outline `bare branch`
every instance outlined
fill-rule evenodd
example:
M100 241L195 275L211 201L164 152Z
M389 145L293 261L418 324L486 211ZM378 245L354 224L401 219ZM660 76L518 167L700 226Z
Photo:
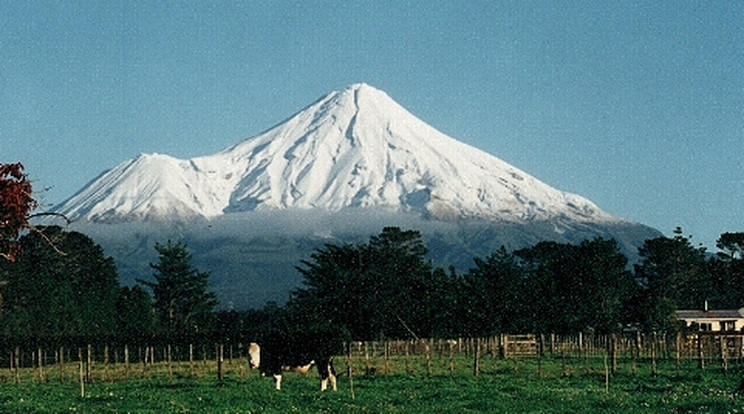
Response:
M29 230L36 232L39 236L43 238L55 252L63 256L66 256L66 253L61 250L55 245L54 241L50 239L47 235L44 234L43 230L38 228L34 226L28 226Z
M54 212L38 212L40 213L35 213L28 216L29 219L45 216L52 216L59 217L65 220L66 224L68 225L72 223L72 221L68 217L63 214Z

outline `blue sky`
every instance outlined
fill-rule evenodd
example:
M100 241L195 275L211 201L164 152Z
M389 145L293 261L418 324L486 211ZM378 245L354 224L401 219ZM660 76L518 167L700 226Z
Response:
M559 189L584 195L608 212L658 228L669 236L676 225L713 251L716 238L724 231L744 231L744 5L741 1L558 1L362 1L358 2L218 1L6 1L0 2L0 162L23 162L46 204L60 203L102 172L140 153L160 152L183 158L210 154L270 128L328 92L362 81L383 90L414 114L446 134L491 153Z

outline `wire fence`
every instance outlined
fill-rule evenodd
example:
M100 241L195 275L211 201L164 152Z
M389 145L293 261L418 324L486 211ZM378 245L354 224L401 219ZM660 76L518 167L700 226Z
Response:
M483 338L392 340L347 342L344 355L335 357L336 369L350 375L382 375L396 373L423 375L450 375L467 370L474 375L507 371L517 373L521 364L529 364L541 371L543 362L551 361L562 366L563 373L584 366L587 370L600 364L609 376L621 367L633 373L643 365L655 374L657 363L675 364L678 369L720 369L725 371L744 362L744 333L728 332L661 335L634 331L611 335L504 334ZM194 378L215 377L221 380L227 377L244 378L250 374L247 343L167 345L119 345L101 343L82 346L7 346L0 349L0 382L65 382L120 381L132 378Z

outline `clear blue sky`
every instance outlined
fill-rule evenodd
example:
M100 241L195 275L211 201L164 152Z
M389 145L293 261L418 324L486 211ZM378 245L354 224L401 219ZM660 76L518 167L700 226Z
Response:
M714 251L715 240L723 231L744 231L744 3L740 1L414 1L313 2L259 1L4 1L0 3L0 162L23 162L37 189L50 188L40 195L48 206L63 201L103 171L141 153L160 152L182 158L210 154L269 128L328 92L362 81L381 89L420 118L446 134L491 153L558 188L583 195L611 213L658 228L669 236L676 225Z

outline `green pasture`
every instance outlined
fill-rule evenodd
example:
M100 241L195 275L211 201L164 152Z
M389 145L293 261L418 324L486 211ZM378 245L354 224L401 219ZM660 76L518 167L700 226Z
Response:
M726 371L715 365L701 371L693 361L683 361L679 368L674 361L659 361L657 375L652 375L650 362L644 361L634 365L621 363L615 375L607 376L602 357L589 360L556 358L504 360L482 359L479 375L473 375L473 361L465 356L458 356L452 361L454 370L451 374L449 358L395 357L386 362L378 358L369 363L355 359L351 379L346 372L347 361L343 356L335 359L339 374L339 391L320 393L318 380L314 371L304 377L295 373L286 373L281 392L274 390L272 380L247 369L243 360L235 360L225 364L223 380L218 381L215 361L198 364L194 378L189 364L158 364L148 367L133 365L125 374L122 366L95 367L91 382L85 384L81 394L81 386L75 375L78 364L64 366L61 383L57 367L47 367L40 381L38 369L23 368L17 375L4 370L0 375L0 413L282 413L461 413L478 412L501 413L680 413L744 413L744 396L738 395L742 374L738 366L729 366Z

